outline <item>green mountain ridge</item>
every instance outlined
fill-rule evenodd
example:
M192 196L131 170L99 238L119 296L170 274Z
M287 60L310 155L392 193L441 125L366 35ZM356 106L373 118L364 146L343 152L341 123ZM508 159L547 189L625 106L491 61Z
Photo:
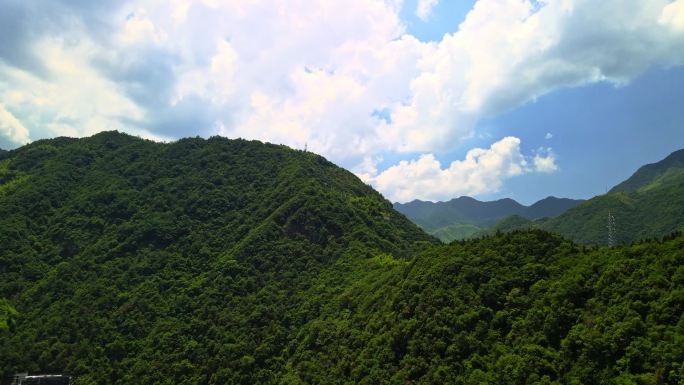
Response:
M684 169L684 149L674 152L661 161L651 164L646 165L640 168L628 179L612 188L609 192L636 192L645 188L663 179L667 180L673 173L676 179Z
M0 379L18 372L71 374L76 384L677 384L684 381L684 234L675 234L663 240L613 248L579 246L543 230L519 231L442 245L392 208L392 204L352 174L314 154L254 141L192 138L166 144L150 142L112 131L81 139L61 138L39 141L9 152L0 163L0 344Z
M571 209L556 217L538 221L519 221L515 226L515 220L503 220L489 232L529 228L538 228L558 233L577 242L587 244L606 244L608 240L607 230L608 214L612 215L616 222L616 242L627 243L649 238L659 238L676 231L684 229L684 150L679 150L659 162L642 167L629 178L612 189L606 194L595 197Z
M529 206L525 206L509 198L486 202L480 201L470 197L459 197L446 202L428 202L417 200L407 203L395 203L393 207L429 233L447 243L455 240L468 238L485 232L504 218L513 215L531 219L556 216L570 208L574 207L584 201L564 198L547 197Z
M272 362L286 346L289 324L300 325L327 294L326 289L311 286L315 276L352 253L365 259L384 254L400 259L418 244L434 241L393 209L389 202L350 173L313 154L255 142L220 139L184 139L168 145L150 142L117 133L103 133L81 140L62 138L37 142L13 151L4 165L5 182L0 186L0 240L4 247L0 255L0 298L7 298L20 314L12 337L0 339L2 375L20 371L68 371L87 383L155 383L155 376L197 383L251 382L283 369L280 363ZM254 373L251 365L240 366L240 361L261 360L265 373ZM227 373L220 374L214 369L219 362L236 362ZM150 373L144 362L157 361L160 372ZM193 353L178 349L178 337L187 342ZM235 346L222 354L211 346ZM216 325L232 325L218 333ZM270 340L267 349L259 344Z

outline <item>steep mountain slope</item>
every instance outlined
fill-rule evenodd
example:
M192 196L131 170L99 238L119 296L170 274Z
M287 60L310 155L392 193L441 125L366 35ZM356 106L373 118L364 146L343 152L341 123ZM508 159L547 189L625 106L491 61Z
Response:
M668 184L671 178L679 178L680 174L684 173L684 149L674 152L661 161L651 164L646 165L640 168L628 179L612 188L609 192L624 192L626 193L635 192L653 187L663 183Z
M512 215L520 216L524 218L533 219L556 216L571 208L576 206L584 201L564 198L548 197L539 201L528 207L520 204L512 199L503 199L495 201L484 202L468 197L459 197L446 202L427 202L416 200L405 204L395 203L394 208L405 215L428 232L445 242L466 238L480 233L493 226L502 219Z
M630 193L610 193L592 199L558 217L554 218L542 224L541 228L558 233L582 243L605 244L607 237L606 225L609 211L615 218L618 242L632 242L640 239L661 237L674 231L684 229L684 174L683 176L658 187L647 191Z
M320 304L346 282L344 271L377 256L401 259L432 239L391 208L391 203L354 176L314 154L244 140L186 139L170 144L155 143L111 132L79 140L64 138L36 142L11 152L0 165L0 296L7 299L19 312L11 333L0 334L0 377L22 371L66 372L78 377L82 383L270 383L283 368L283 350L298 326L317 316ZM314 286L314 278L334 265L339 275L324 285Z

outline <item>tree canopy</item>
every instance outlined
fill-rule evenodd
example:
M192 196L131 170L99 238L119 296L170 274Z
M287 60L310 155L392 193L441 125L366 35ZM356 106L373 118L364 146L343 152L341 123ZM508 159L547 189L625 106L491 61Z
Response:
M351 174L317 155L253 141L191 138L167 144L155 143L111 131L82 139L61 138L39 141L6 153L0 165L0 378L19 372L67 373L79 384L647 384L677 384L684 381L684 236L680 235L616 248L583 247L541 230L508 233L443 245L392 209L391 203Z

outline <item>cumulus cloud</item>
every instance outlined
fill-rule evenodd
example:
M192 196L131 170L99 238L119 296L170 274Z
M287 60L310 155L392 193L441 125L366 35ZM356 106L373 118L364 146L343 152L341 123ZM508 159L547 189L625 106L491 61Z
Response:
M662 24L670 27L674 30L680 32L684 30L684 0L676 0L663 8L662 12L658 21Z
M0 102L12 110L17 121L22 120L24 129L20 130L35 139L34 131L41 131L38 137L67 135L74 136L90 135L105 130L124 130L154 139L160 138L134 126L125 125L124 120L139 121L144 118L143 109L124 94L117 83L100 75L89 62L89 55L93 47L91 42L85 39L78 42L68 42L61 38L46 37L33 43L41 53L49 76L44 76L0 63L0 91ZM13 141L19 145L28 141L15 136Z
M5 109L4 105L0 103L0 132L5 138L9 139L12 143L19 144L25 144L29 142L29 131L11 112Z
M545 139L549 140L553 138L553 134L549 132L547 132L545 136Z
M469 151L463 160L455 160L445 169L433 154L423 154L417 160L403 161L389 168L369 180L392 201L405 202L415 199L430 200L445 200L456 196L485 194L498 191L504 180L530 172L552 172L556 170L555 159L550 149L544 149L545 155L537 154L531 160L520 152L520 139L515 137L506 137L490 145L488 149L476 148Z
M434 8L439 2L439 0L419 0L416 9L416 15L422 20L426 21L430 16Z
M574 87L597 82L607 82L622 86L651 66L668 66L684 64L684 35L663 27L664 20L669 25L675 11L666 9L677 5L666 0L634 1L605 0L599 3L586 0L565 0L537 2L513 0L479 0L455 34L447 34L421 62L421 73L411 81L409 100L396 103L392 108L394 130L406 135L429 128L429 132L407 146L406 150L423 151L452 145L473 132L474 124L482 118L496 115L563 87Z
M28 2L0 0L0 33L0 101L26 129L30 139L59 135L83 136L104 129L117 129L153 138L219 134L266 140L301 148L304 144L341 165L358 170L369 180L380 176L368 165L381 156L460 150L466 138L473 137L478 122L562 88L601 82L623 85L652 66L675 66L684 63L683 0L544 0L479 0L458 29L438 42L422 42L407 33L400 16L402 0L361 0L314 2L299 0L197 0L102 2L55 0L37 7ZM420 0L415 13L427 19L438 0Z
M556 163L556 158L552 148L540 148L534 156L532 162L534 171L544 173L551 173L559 170L559 168Z

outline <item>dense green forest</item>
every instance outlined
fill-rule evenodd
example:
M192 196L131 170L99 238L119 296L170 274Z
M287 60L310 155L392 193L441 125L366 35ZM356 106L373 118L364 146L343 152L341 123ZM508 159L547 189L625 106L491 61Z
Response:
M306 325L293 348L292 377L309 383L476 384L677 384L684 381L684 236L676 236L663 242L650 242L615 249L581 247L545 232L518 232L431 248L411 260L390 263L376 274L366 274L334 302L326 307L320 319Z
M605 248L581 246L541 230L508 233L442 245L392 208L392 204L353 175L314 154L253 141L192 138L166 144L150 142L111 131L80 140L61 138L36 142L0 156L0 354L0 378L22 371L71 374L79 384L684 384L684 236L680 234L628 246Z
M16 311L9 303L6 299L0 299L0 331L7 330L12 323L17 314Z
M455 240L467 239L473 237L482 233L485 229L472 224L466 224L461 223L457 224L449 225L430 230L425 231L444 242L445 243L449 243Z

